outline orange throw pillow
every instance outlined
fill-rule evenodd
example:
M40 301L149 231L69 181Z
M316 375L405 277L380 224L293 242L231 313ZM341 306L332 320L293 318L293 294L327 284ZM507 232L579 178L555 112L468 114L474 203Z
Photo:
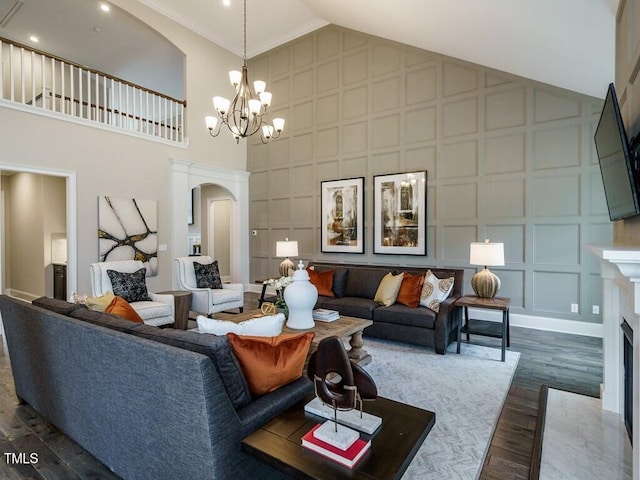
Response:
M329 270L322 272L318 272L312 269L306 268L309 275L310 282L315 286L318 291L318 295L324 296L332 298L335 296L332 290L334 270Z
M105 312L124 318L133 322L140 323L144 323L142 318L139 315L128 302L121 297L115 296L108 306L106 307Z
M419 305L424 279L424 275L413 275L405 272L403 279L396 301L409 307L415 308Z
M272 337L243 336L232 333L227 334L228 341L239 362L248 384L252 396L260 396L273 391L302 377L306 358L308 354L311 342L314 337L313 331L297 334L284 334Z

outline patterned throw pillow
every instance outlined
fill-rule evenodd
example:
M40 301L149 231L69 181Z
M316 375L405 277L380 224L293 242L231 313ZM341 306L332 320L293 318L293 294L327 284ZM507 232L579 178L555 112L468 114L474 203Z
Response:
M454 283L454 277L443 279L437 278L429 269L426 273L420 299L420 305L429 308L435 312L439 312L440 304L443 301L448 297L453 289Z
M222 289L223 288L218 266L218 262L217 260L210 264L204 264L194 261L193 263L196 280L196 284L198 288Z
M120 272L113 270L107 270L113 289L114 295L121 297L129 303L141 301L151 301L148 293L145 280L146 274L146 268L141 268L135 272L129 273Z

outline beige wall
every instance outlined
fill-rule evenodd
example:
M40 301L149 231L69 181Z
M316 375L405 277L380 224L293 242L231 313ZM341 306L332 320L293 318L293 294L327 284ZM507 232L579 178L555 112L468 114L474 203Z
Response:
M172 259L176 256L187 254L185 237L185 251L174 251L172 243L173 222L180 221L171 217L172 193L170 158L242 171L246 170L246 144L237 145L230 135L211 139L203 125L204 114L212 111L211 96L218 94L230 94L232 89L228 82L227 70L238 67L241 59L134 0L116 0L115 3L159 31L186 54L185 87L187 104L186 115L188 146L184 148L33 114L0 106L0 166L40 168L75 173L77 180L77 239L78 249L77 264L78 292L90 293L88 264L98 261L97 220L97 199L101 194L117 197L135 197L158 201L158 242L168 246L168 251L160 252L158 276L148 279L149 288L154 291L172 288Z
M620 104L622 116L626 127L629 139L640 134L640 0L620 0L616 23L616 71L615 85ZM626 244L640 246L640 216L615 222L614 238L616 242Z
M591 314L591 305L601 305L598 267L582 245L610 241L612 236L592 137L603 101L451 58L334 26L329 26L251 60L251 77L266 80L273 93L273 115L282 115L289 121L282 138L266 146L253 138L247 155L250 178L250 227L259 233L250 238L251 278L273 277L281 260L275 257L275 241L288 237L299 241L300 258L376 264L465 267L465 292L471 292L469 281L474 271L468 263L469 243L487 238L505 243L506 267L494 269L503 280L502 295L511 296L514 313L598 323L601 317ZM373 255L373 175L427 170L427 256ZM320 182L365 176L365 254L320 254ZM580 314L570 313L571 303L579 304Z
M2 288L27 296L53 295L51 257L51 234L66 232L65 182L63 178L46 176L28 173L19 173L3 178L3 190L5 194L5 223L7 244L5 248L5 257L11 260L5 263L5 281Z

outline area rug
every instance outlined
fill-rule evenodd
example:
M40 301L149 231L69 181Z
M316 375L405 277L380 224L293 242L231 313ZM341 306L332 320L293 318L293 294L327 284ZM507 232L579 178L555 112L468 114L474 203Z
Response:
M555 389L548 388L539 478L545 480L579 479L584 480L616 479L623 480L632 478L632 448L621 417L615 413L601 410L601 399Z
M507 351L506 362L500 362L500 349L462 343L460 356L455 353L455 344L451 345L446 355L437 355L432 349L376 339L367 338L364 347L372 356L372 362L364 368L373 376L381 396L436 412L436 422L402 479L407 480L441 479L464 480L473 480L479 477L488 447L520 356L517 352Z

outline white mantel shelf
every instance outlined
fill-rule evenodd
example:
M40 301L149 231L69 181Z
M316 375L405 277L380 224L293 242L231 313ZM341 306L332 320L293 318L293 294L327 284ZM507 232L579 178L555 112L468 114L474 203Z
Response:
M632 422L633 438L633 480L640 480L640 247L614 244L612 245L587 245L588 250L600 258L601 273L603 284L602 296L603 350L603 384L601 390L602 408L623 415L624 397L624 382L623 343L624 335L620 327L624 318L633 330L633 418Z

